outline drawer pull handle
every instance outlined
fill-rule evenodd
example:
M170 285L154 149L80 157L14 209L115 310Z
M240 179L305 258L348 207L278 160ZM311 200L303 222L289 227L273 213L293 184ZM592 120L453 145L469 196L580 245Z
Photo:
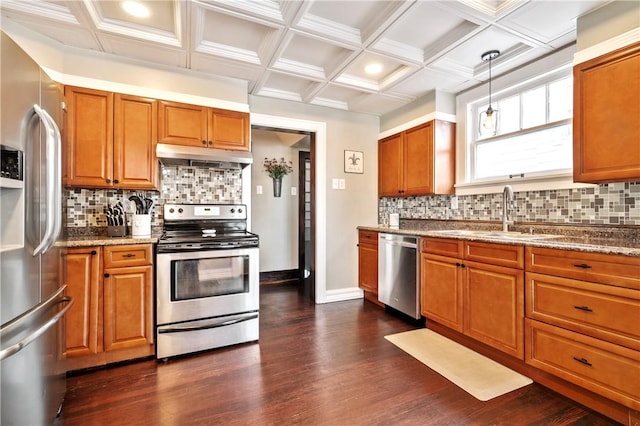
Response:
M584 358L581 358L573 357L573 359L583 364L588 366L592 366L592 364L588 362L588 360Z
M574 306L574 308L583 311L588 312L592 312L594 311L587 306Z
M572 266L579 268L588 269L593 268L589 265L584 263L580 264L575 264Z
M123 257L128 258L135 257L135 254L129 253L122 256Z

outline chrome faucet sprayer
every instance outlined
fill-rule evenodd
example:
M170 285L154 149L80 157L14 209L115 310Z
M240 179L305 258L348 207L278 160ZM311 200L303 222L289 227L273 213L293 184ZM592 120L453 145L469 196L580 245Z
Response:
M507 233L509 223L513 223L513 221L509 220L509 214L508 209L515 206L515 199L513 190L510 185L506 185L503 190L502 220L502 231Z

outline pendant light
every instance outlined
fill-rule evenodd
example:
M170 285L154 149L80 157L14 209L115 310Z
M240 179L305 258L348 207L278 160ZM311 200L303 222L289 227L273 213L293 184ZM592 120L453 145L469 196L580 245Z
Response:
M482 54L481 58L484 62L489 61L489 105L486 111L481 112L480 117L480 133L484 135L494 135L497 133L498 115L498 111L493 109L491 105L491 84L492 80L491 73L491 64L492 60L500 56L500 50L491 50Z

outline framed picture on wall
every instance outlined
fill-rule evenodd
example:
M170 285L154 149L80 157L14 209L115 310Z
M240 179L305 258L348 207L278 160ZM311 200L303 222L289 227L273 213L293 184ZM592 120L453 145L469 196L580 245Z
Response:
M362 174L364 171L364 165L363 152L358 151L344 150L344 173L355 173Z

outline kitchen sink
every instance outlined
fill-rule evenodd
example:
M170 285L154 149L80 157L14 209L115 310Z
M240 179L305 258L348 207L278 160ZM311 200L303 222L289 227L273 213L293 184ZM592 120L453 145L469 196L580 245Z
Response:
M509 240L538 240L556 238L562 237L561 235L549 234L532 234L508 231L497 231L475 230L438 230L430 232L444 235L459 236L470 236Z

